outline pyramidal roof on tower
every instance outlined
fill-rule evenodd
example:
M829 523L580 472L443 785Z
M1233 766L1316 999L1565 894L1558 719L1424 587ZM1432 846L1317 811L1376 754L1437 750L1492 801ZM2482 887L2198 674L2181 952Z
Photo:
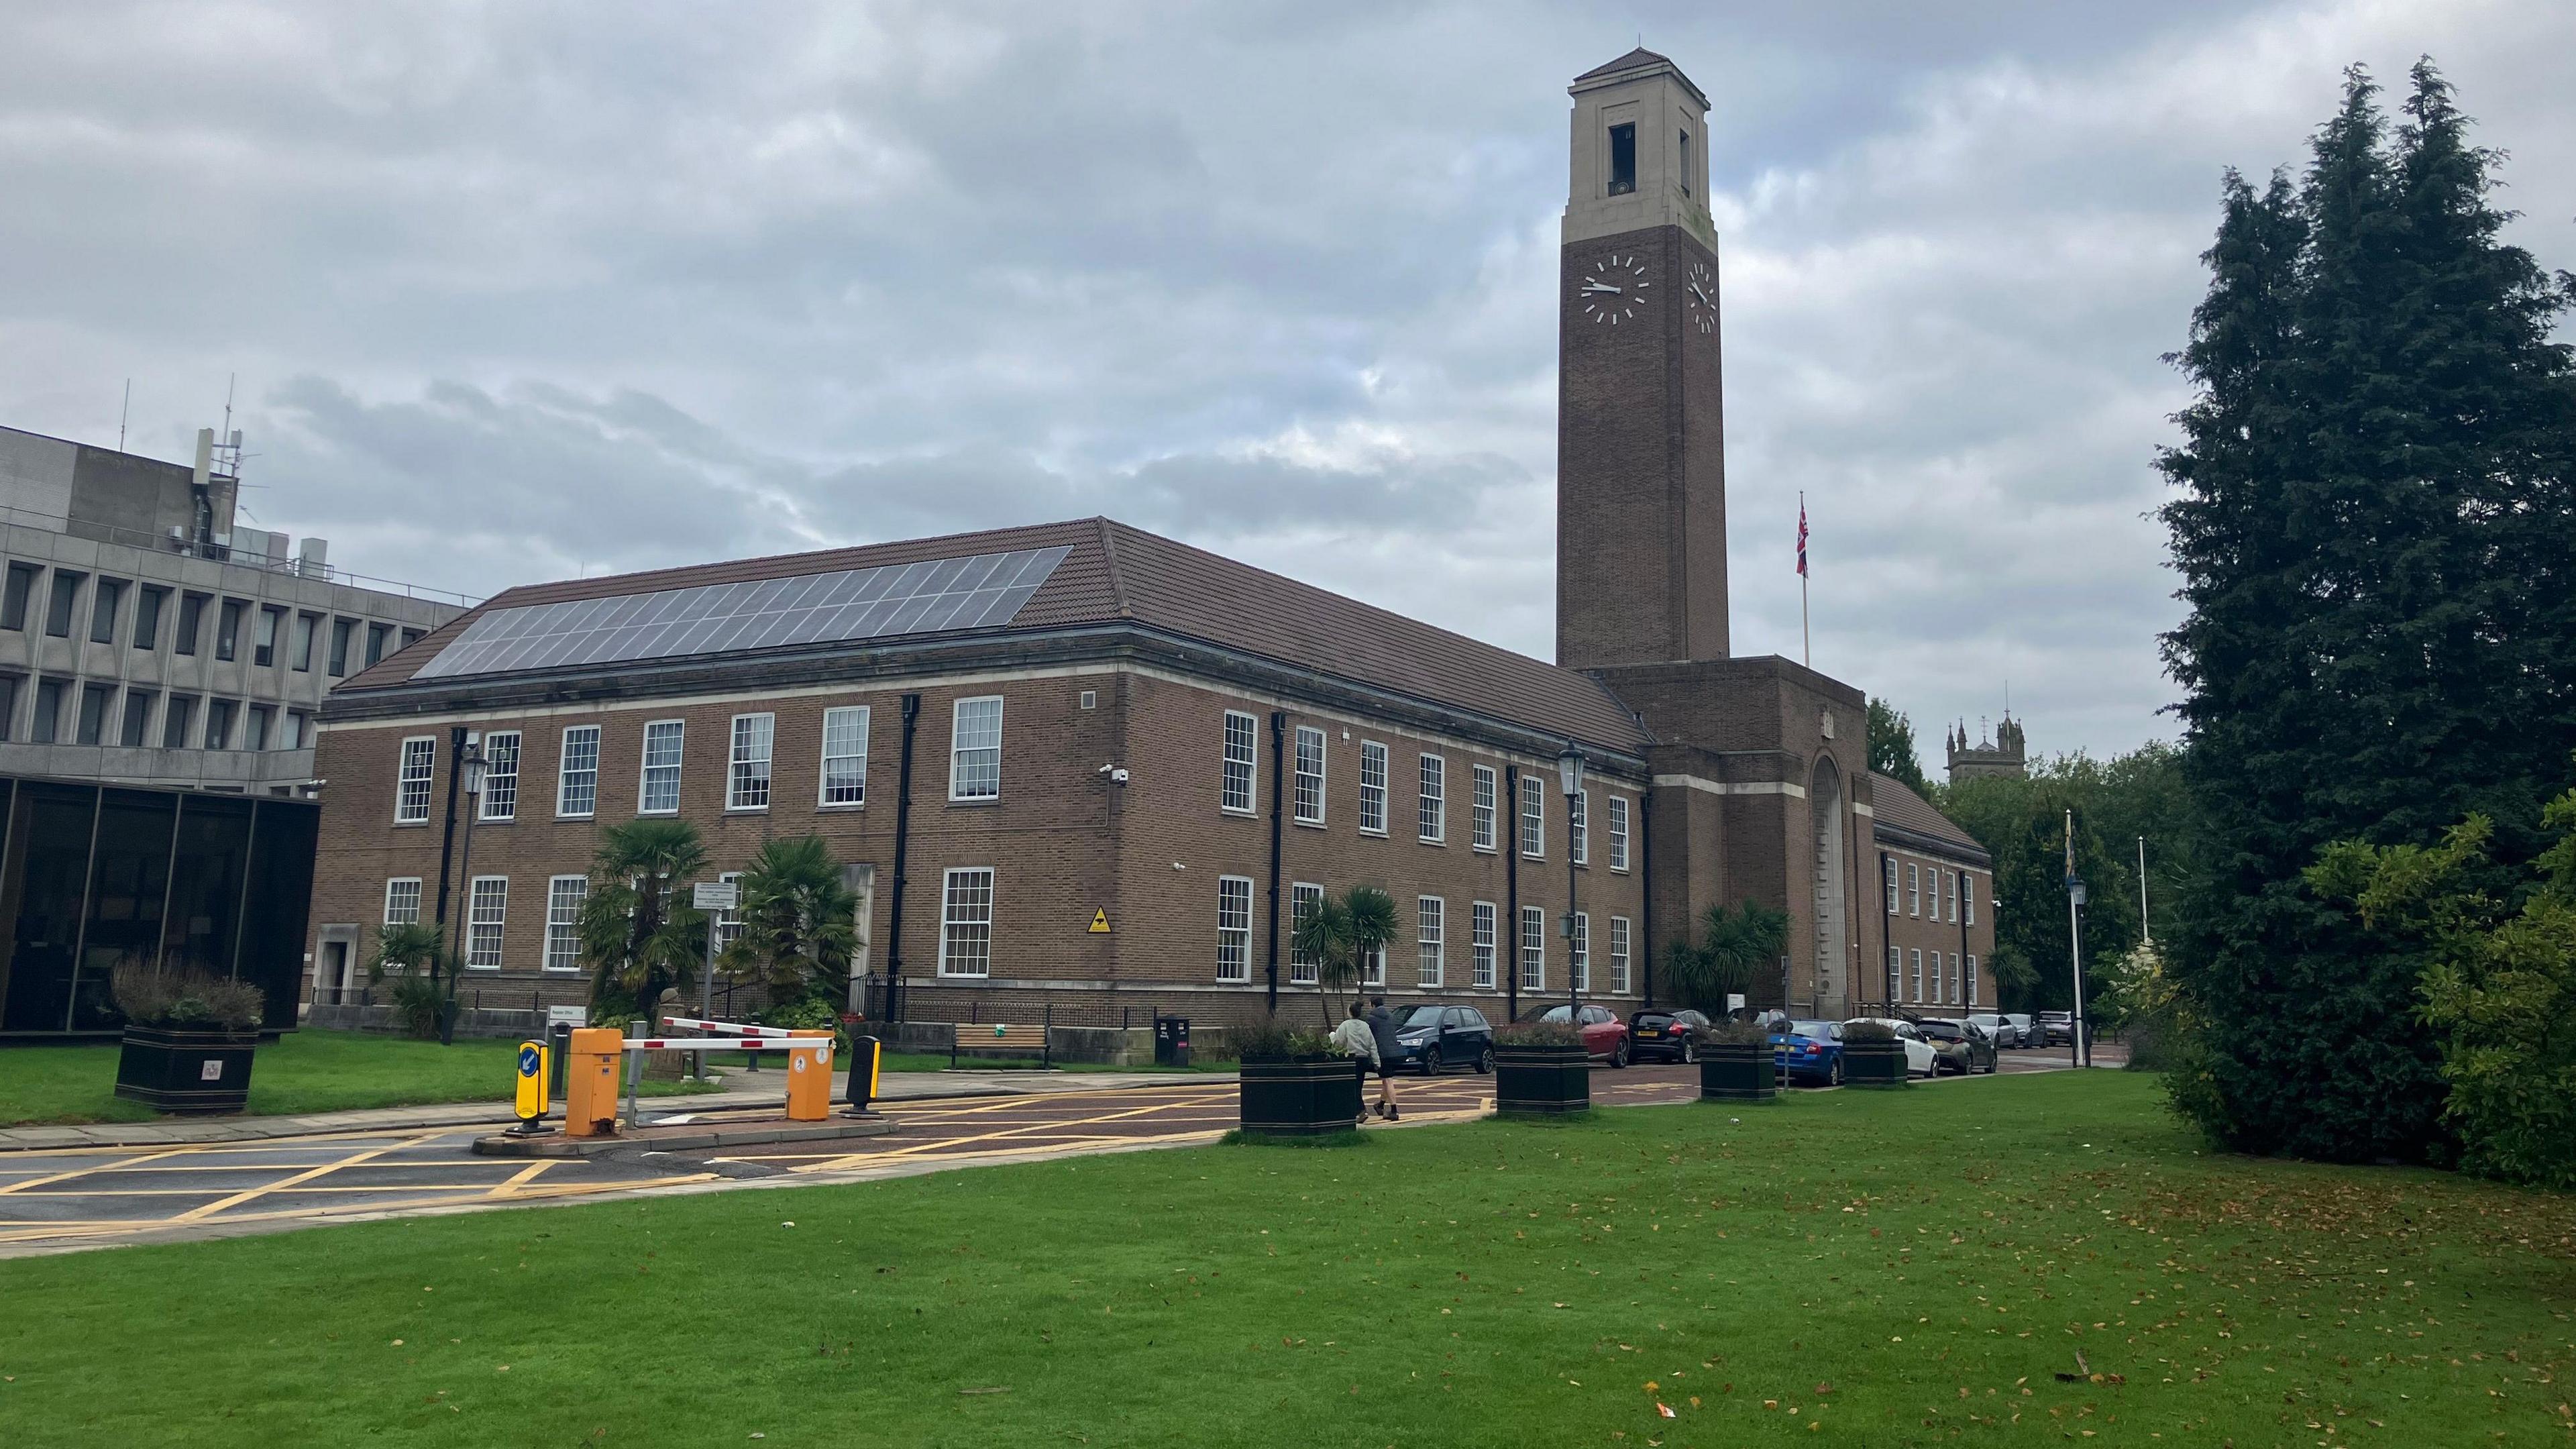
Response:
M1659 69L1668 72L1693 94L1704 109L1707 104L1705 95L1670 58L1639 46L1626 54L1576 76L1570 89L1579 91L1596 84L1605 83L1637 73L1648 73Z

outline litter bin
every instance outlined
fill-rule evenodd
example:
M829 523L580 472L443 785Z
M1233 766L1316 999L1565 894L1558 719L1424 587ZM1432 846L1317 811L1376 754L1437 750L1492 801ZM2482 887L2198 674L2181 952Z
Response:
M1164 1067L1186 1067L1190 1065L1189 1019L1176 1016L1156 1016L1155 1021L1154 1055L1156 1065Z

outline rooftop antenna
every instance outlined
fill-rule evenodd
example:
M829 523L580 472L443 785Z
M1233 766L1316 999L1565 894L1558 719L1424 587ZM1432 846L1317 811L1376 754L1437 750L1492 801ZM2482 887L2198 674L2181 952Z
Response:
M228 374L227 390L223 426L218 435L214 450L216 471L233 478L238 484L243 458L241 433L232 427L233 403L237 374Z
M130 415L131 387L131 377L125 379L123 401L121 405L118 451L122 453L125 449L128 419Z

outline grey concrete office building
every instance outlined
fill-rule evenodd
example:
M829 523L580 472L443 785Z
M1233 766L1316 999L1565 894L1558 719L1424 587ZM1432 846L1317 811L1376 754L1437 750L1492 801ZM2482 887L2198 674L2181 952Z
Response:
M440 625L473 601L460 596L356 577L330 567L323 540L306 538L291 555L286 536L236 524L238 440L202 431L193 467L0 427L0 774L265 795L304 795L313 776L313 717L327 688Z

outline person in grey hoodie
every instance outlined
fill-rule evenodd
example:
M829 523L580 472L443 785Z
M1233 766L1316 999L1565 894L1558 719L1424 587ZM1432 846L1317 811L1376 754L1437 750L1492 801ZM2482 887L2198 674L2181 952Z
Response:
M1377 1048L1379 1093L1374 1109L1389 1121L1400 1120L1400 1111L1392 1090L1392 1071L1401 1054L1397 1024L1383 996L1375 996L1367 1018Z
M1347 1018L1336 1027L1329 1039L1331 1047L1336 1051L1357 1061L1362 1073L1381 1064L1376 1038L1366 1018L1363 1003L1356 999L1349 1004ZM1358 1120L1364 1122L1367 1116L1364 1112Z

